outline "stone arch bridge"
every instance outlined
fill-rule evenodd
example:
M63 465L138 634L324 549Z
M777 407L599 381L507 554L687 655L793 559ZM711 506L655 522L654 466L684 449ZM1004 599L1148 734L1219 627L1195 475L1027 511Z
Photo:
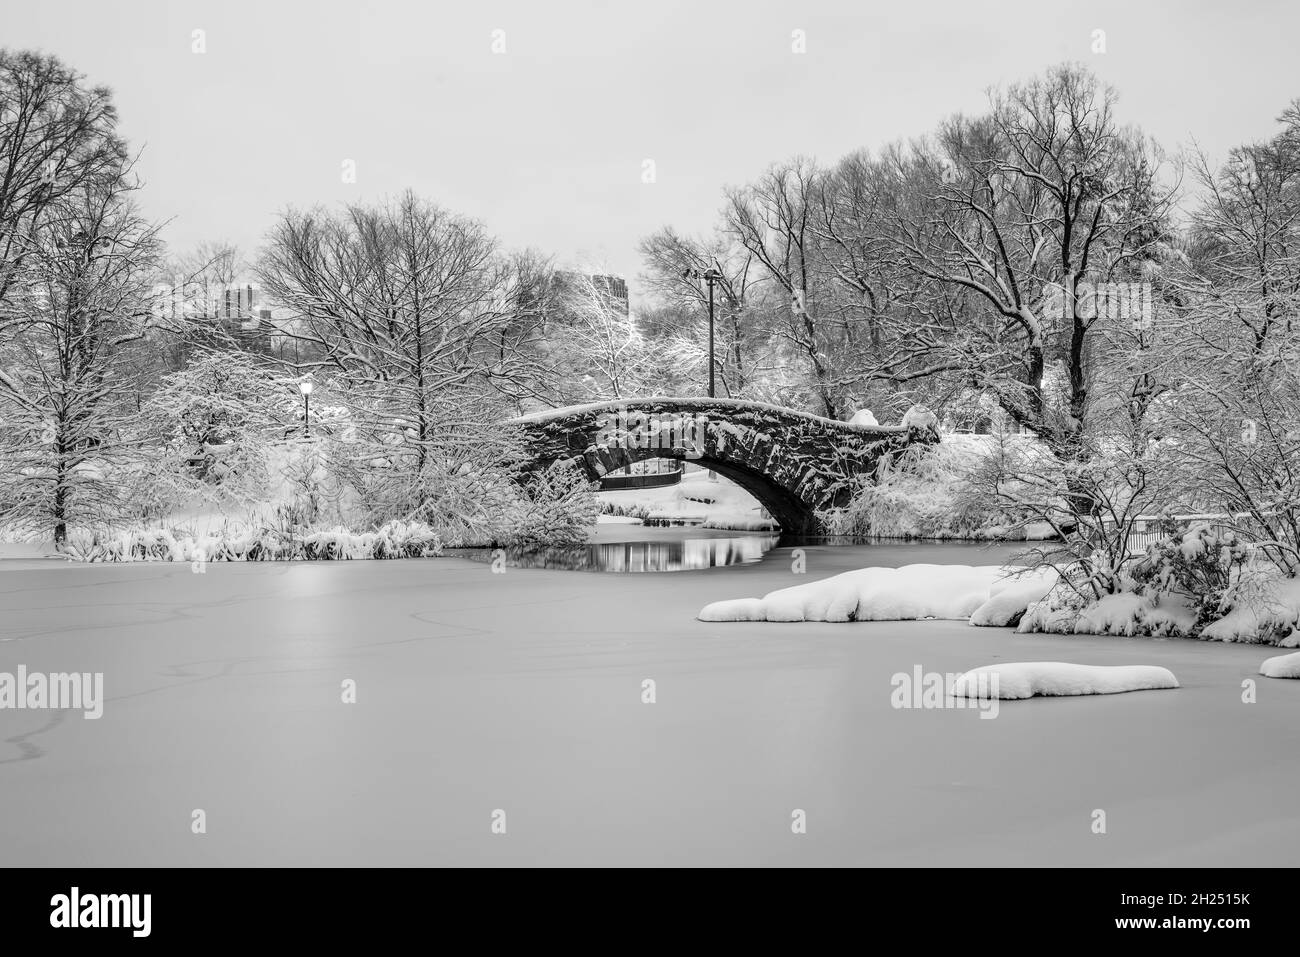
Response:
M883 457L914 444L937 442L937 434L927 426L858 426L763 403L729 399L687 398L621 399L537 413L511 420L524 430L535 468L543 468L558 460L577 460L594 482L608 473L647 458L684 459L716 471L745 488L772 514L787 534L818 534L817 510L846 503L853 478L865 474L873 477Z

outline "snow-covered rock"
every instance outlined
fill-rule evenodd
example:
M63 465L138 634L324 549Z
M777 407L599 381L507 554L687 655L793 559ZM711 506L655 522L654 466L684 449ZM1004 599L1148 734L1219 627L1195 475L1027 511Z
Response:
M952 695L959 697L988 697L992 694L1001 699L1022 699L1034 696L1068 696L1118 693L1142 690L1178 688L1180 684L1170 670L1157 666L1099 666L1060 662L1019 662L986 666L971 670L957 677L949 690Z
M939 420L937 414L925 406L917 404L911 407L904 415L900 424L905 428L938 433Z
M917 564L898 568L870 567L771 592L763 597L711 602L697 616L704 621L873 621L933 618L958 620L971 618L977 612L990 624L1022 612L1035 594L1039 597L1051 586L1045 574L1036 573L1024 579L1012 577L1025 570L998 566L973 566ZM1025 603L1017 610L1012 606L1023 597Z
M1260 674L1268 677L1279 678L1300 678L1300 652L1268 658L1262 663L1260 669Z

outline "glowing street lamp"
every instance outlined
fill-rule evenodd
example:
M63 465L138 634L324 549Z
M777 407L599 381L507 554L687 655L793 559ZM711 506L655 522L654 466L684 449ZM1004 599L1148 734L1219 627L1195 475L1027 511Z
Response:
M298 388L304 399L304 438L309 437L309 426L310 396L314 387L314 383L309 377L300 380L298 384Z

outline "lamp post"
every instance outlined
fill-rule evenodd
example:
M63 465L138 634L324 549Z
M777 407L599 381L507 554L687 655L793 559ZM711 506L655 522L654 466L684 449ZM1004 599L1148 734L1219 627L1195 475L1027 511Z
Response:
M298 388L304 399L304 438L309 437L309 427L310 395L314 387L314 382L309 378L304 378L298 382Z
M714 285L723 279L722 273L712 268L701 271L693 267L688 267L683 273L683 278L689 280L702 280L707 284L708 292L709 335L708 353L709 371L708 394L710 398L715 397L715 342L714 319Z

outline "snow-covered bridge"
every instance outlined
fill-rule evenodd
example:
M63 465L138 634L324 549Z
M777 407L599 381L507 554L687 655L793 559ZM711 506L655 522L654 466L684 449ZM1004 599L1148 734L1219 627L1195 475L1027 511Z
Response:
M857 426L763 403L728 399L654 397L610 401L535 413L512 421L525 430L537 468L564 458L578 460L593 480L645 458L685 459L714 470L747 489L773 516L787 533L814 534L819 530L816 510L845 502L851 478L865 473L873 476L882 456L917 442L934 442L938 438L928 426L912 427Z

